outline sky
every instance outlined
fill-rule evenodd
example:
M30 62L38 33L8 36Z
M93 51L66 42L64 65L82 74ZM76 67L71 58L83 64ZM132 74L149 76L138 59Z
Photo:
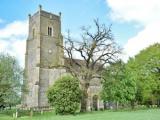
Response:
M160 0L0 0L0 52L8 53L17 58L21 66L24 67L24 58L26 46L26 42L28 34L28 14L33 15L38 9L39 4L42 4L42 9L55 14L62 12L62 34L65 34L68 29L70 30L72 34L76 37L81 33L80 28L83 26L93 26L93 20L98 18L101 23L108 25L112 24L112 31L114 38L119 45L123 48L122 60L127 61L129 57L133 57L140 52L140 50L144 49L150 45L156 43L160 43Z

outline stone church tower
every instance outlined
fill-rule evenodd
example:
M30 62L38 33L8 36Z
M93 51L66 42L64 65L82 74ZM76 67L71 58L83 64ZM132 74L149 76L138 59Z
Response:
M29 15L29 31L28 38L26 42L25 66L25 78L24 82L26 89L27 87L27 92L23 94L22 99L23 97L22 103L24 107L49 107L46 94L46 92L51 84L52 85L56 79L67 72L62 66L64 66L64 64L67 64L66 59L64 59L64 54L63 49L59 47L58 48L57 43L62 45L63 43L63 38L61 32L61 13L57 15L44 11L41 6L39 6L39 10L34 14L33 15ZM103 103L100 99L99 93L101 89L101 85L100 80L94 79L90 84L89 90L88 91L89 97L87 107L88 110L94 109L98 109L103 108Z
M63 44L63 38L61 32L61 13L58 15L53 14L45 11L43 11L41 6L39 6L39 11L37 12L33 15L29 15L29 33L26 45L25 64L25 82L27 90L27 92L23 97L23 104L27 107L44 107L48 106L46 92L49 86L53 84L55 79L62 75L62 74L66 72L66 71L60 66L64 64L63 55L64 55L63 51L60 47L56 46L57 42L59 44Z

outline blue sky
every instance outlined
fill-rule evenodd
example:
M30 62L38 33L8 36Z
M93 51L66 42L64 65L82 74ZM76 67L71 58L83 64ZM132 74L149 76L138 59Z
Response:
M29 13L34 14L38 9L38 5L41 4L43 9L50 12L57 14L62 11L62 34L69 29L75 36L80 33L80 27L86 25L84 26L92 25L93 19L98 18L101 23L108 25L112 24L112 29L115 40L124 48L125 54L125 60L129 56L133 56L139 52L142 49L156 42L160 42L158 38L159 37L159 33L151 31L156 38L156 40L146 40L145 33L147 37L147 39L152 37L153 35L148 36L149 30L154 29L157 31L159 23L160 17L159 13L160 9L160 2L157 0L148 0L147 2L144 0L138 1L140 0L80 0L1 0L0 3L0 51L8 52L17 57L22 64L23 65L25 49L25 41L27 37L27 21ZM146 45L136 45L139 44L144 44L147 43ZM22 46L19 49L18 46Z
M128 39L137 33L137 28L135 28L133 24L128 23L124 23L112 21L112 20L109 15L110 11L110 9L107 4L105 0L79 0L81 1L73 0L11 0L13 1L5 0L1 0L0 5L0 11L2 11L0 14L0 18L5 21L3 24L0 24L0 27L3 27L8 23L12 22L16 20L24 20L28 19L28 14L30 13L32 14L38 10L38 5L41 4L44 10L52 12L56 14L57 14L62 11L62 29L64 33L67 29L68 29L77 33L80 31L80 27L84 25L86 26L91 25L90 23L94 21L92 20L97 18L99 19L101 23L105 23L106 25L113 24L112 28L114 35L119 43L123 45ZM127 34L126 33L127 31L131 31Z

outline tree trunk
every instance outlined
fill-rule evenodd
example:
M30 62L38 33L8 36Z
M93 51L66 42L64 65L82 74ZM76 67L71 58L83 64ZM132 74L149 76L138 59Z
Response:
M83 112L86 112L87 110L87 97L85 97L83 96L81 100L81 110L79 111Z
M159 107L160 109L160 99L158 99L157 102L157 107Z
M131 108L134 109L135 105L135 103L132 99L131 104Z
M116 102L116 110L118 110L119 106L119 102L117 100Z
M87 110L88 94L87 92L88 90L89 85L88 87L88 85L84 85L83 87L82 85L82 92L81 105L81 110L79 111L84 112L88 111Z
M108 109L107 108L106 101L103 101L104 106L104 110Z

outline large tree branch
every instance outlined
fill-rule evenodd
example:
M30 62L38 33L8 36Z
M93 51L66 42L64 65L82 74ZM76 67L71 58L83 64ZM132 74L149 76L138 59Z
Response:
M111 31L111 26L108 27L108 28L103 24L99 24L99 22L98 20L94 20L95 26L94 32L90 32L90 29L85 27L82 28L83 35L82 36L82 40L77 42L71 39L71 38L68 32L68 36L66 39L65 46L62 45L61 48L65 51L66 55L68 58L69 64L67 69L70 69L70 72L74 73L76 77L77 76L81 76L86 80L91 80L92 77L96 74L103 70L104 66L107 64L109 64L117 59L117 55L119 54L121 50L118 46L114 41ZM77 60L74 56L75 54L79 54L81 56L81 60Z

